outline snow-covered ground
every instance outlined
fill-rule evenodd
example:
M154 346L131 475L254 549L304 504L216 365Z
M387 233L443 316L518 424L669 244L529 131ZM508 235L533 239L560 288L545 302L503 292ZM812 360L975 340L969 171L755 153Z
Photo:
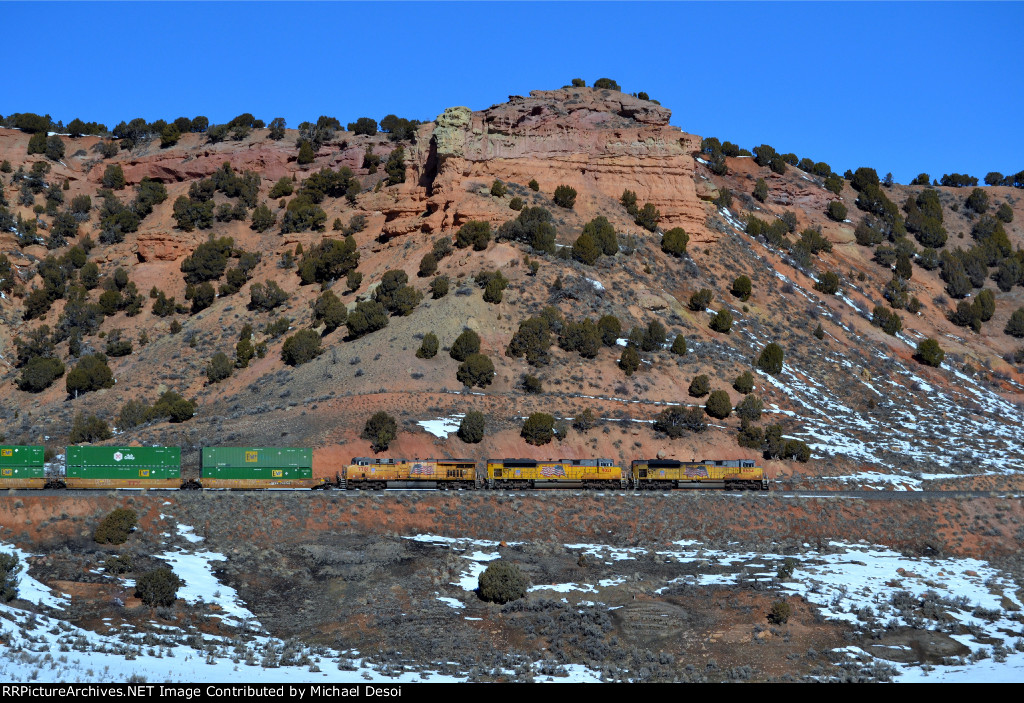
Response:
M799 596L816 605L826 619L844 621L860 629L872 618L876 627L912 627L944 632L971 650L971 656L954 658L941 665L923 666L891 662L898 681L1024 681L1024 642L1018 614L1024 607L1016 595L1017 587L1011 578L986 562L967 558L908 557L883 546L860 543L831 542L819 551L806 544L799 555L710 548L695 540L674 541L674 548L662 550L594 544L564 544L565 548L597 562L650 559L652 554L667 562L707 565L707 573L689 573L667 580L653 592L664 593L674 586L732 585L753 579L774 583L781 593ZM500 557L499 552L481 552L478 547L497 547L495 542L426 535L409 538L450 548L465 558L466 566L457 585L466 591L474 590L487 563ZM619 577L588 583L541 584L531 586L529 591L561 594L563 601L581 607L617 608L593 599L606 588L624 583L626 578ZM863 661L884 660L883 653L846 648ZM934 617L920 616L922 602L935 606ZM789 564L793 574L779 578L779 568Z
M202 600L220 607L225 624L243 625L234 637L205 636L152 622L153 632L138 632L132 625L108 623L108 630L102 633L77 627L59 618L70 600L66 595L54 593L26 570L28 553L11 545L0 544L0 552L18 554L22 569L17 578L19 599L40 605L47 614L27 611L10 604L0 604L0 680L11 682L123 682L128 681L217 683L226 681L264 683L287 681L321 683L392 683L430 681L455 682L465 678L409 670L395 671L393 667L384 673L354 652L341 652L322 647L311 647L267 636L232 588L218 581L210 564L226 558L215 552L168 551L160 555L185 582L178 595L190 604ZM190 526L179 526L179 533L192 544L198 539ZM133 580L121 579L123 586L133 587Z
M429 433L437 437L444 438L453 433L458 431L462 420L465 414L459 413L449 417L439 418L432 420L423 420L416 423L421 426Z
M798 555L709 547L696 540L680 540L667 549L574 543L563 546L595 563L650 559L688 565L678 576L666 574L662 583L643 583L656 594L680 586L732 585L753 579L814 604L825 618L849 623L853 628L916 628L943 632L972 652L931 667L892 663L900 681L1024 681L1024 644L1019 616L1023 607L1012 579L985 561L965 558L908 557L883 546L834 542L816 549L806 544ZM465 679L409 668L384 670L355 653L282 641L267 634L235 591L218 580L213 567L227 556L201 548L202 538L185 525L178 527L178 546L159 555L185 583L178 594L188 603L205 602L215 606L207 612L236 628L231 636L206 635L153 621L145 629L107 619L99 631L82 629L60 618L71 598L48 589L25 568L17 576L20 602L0 604L0 679L7 681L120 681L219 682L223 681L382 682L450 681ZM462 614L485 566L500 557L501 542L417 534L406 538L452 550L465 560L457 581L434 597L449 606L453 618L475 619ZM535 584L531 592L556 594L575 607L615 609L601 600L611 589L630 580L623 575L586 582ZM598 681L601 674L578 664L553 667L550 662L535 663L535 680ZM884 661L885 647L872 651L844 648L845 654L865 662ZM26 568L31 554L13 546L0 543L0 552L15 553ZM17 606L23 600L37 605L37 613ZM129 589L133 581L109 575ZM780 576L780 568L788 565L793 573Z

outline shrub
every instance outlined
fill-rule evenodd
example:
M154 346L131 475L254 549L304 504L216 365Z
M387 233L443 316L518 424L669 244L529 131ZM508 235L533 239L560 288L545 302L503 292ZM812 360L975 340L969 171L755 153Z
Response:
M620 368L625 372L626 376L630 376L638 370L640 366L640 355L633 346L627 346L623 351L620 357L619 364Z
M792 613L791 607L786 601L776 601L772 606L768 616L769 623L778 624L783 624L787 623Z
M90 443L110 439L113 435L107 423L103 420L95 415L86 416L83 412L77 412L73 421L70 436L70 441L75 444L82 443Z
M26 364L17 382L18 388L23 391L35 393L43 391L51 385L65 373L65 365L58 359L53 357L39 356L33 356Z
M555 204L563 208L572 209L574 206L577 194L575 189L566 185L558 185L554 191L553 200Z
M650 203L646 203L638 212L635 218L635 223L639 226L643 227L649 231L654 232L657 228L658 223L660 220L660 213L656 207Z
M670 349L671 353L681 356L687 354L688 350L686 340L682 334L677 334Z
M763 410L763 403L759 397L753 394L748 393L740 403L736 406L735 410L741 421L746 423L759 421Z
M485 419L483 413L471 410L466 412L462 420L457 434L462 441L466 443L473 444L481 442L485 435Z
M515 211L521 211L525 203L521 197L515 196L509 202L509 208Z
M702 374L695 377L690 384L688 391L690 396L695 397L702 397L709 394L710 388L710 383L707 375Z
M915 358L922 363L935 367L940 367L945 355L936 339L929 338L924 340L918 344Z
M276 224L276 216L265 203L262 203L254 209L251 218L250 228L255 231L261 233L272 227Z
M304 254L298 271L302 284L323 283L337 280L354 272L358 265L360 255L353 237L347 236L344 241L329 239L322 239L320 243Z
M1004 329L1004 333L1013 337L1018 338L1024 337L1024 306L1014 311L1011 315Z
M521 432L521 436L530 444L535 446L539 446L550 443L554 435L554 428L555 420L553 416L545 413L538 412L530 415L524 422Z
M766 181L762 178L758 178L753 191L753 197L760 202L764 203L768 195L768 190Z
M733 321L733 317L730 311L726 308L721 308L711 320L709 325L712 330L725 334L730 332Z
M608 78L599 78L594 82L593 87L596 89L602 89L621 91L619 84L615 80Z
M711 393L705 407L705 412L710 416L717 419L726 419L732 412L733 408L728 393L722 390L716 390Z
M531 179L527 186L534 192L539 192L539 184L535 179Z
M686 248L689 240L689 236L683 228L677 227L671 229L664 233L661 243L661 249L666 253L676 257L680 257L686 254Z
M369 418L361 434L362 438L370 441L372 450L376 453L387 450L390 444L397 436L397 423L395 418L380 410Z
M210 383L217 383L228 378L232 375L235 364L224 352L217 352L211 359L206 369L206 373Z
M482 251L486 249L490 241L491 235L490 226L489 222L472 220L462 226L456 234L455 246L459 248L464 248L472 246L474 251Z
M191 313L196 314L212 305L216 295L213 287L208 281L195 286L187 286L186 291L186 299L191 299L192 302Z
M502 604L521 599L526 595L528 582L526 578L515 564L503 560L499 560L490 563L479 578L478 594L482 600Z
M308 195L302 194L288 202L282 221L280 230L282 234L302 232L311 230L320 231L325 230L326 214Z
M535 376L528 374L524 374L522 381L523 390L528 393L535 394L539 394L543 392L543 385L541 379Z
M311 143L308 140L302 139L299 142L299 150L297 159L297 163L301 165L307 165L314 162L315 158L315 152Z
M982 188L974 188L972 192L965 201L965 206L977 213L984 213L988 208L990 203L988 194Z
M507 193L507 187L502 181L495 179L492 184L490 190L490 194L495 197L504 197Z
M656 320L651 320L644 331L640 346L643 351L654 351L663 347L666 340L667 332L664 326Z
M1014 218L1013 211L1008 203L1003 202L996 211L996 217L1001 221L1005 223L1011 223Z
M432 332L426 334L423 339L420 347L415 354L419 358L430 359L436 356L439 346L439 341L436 335Z
M738 298L742 301L748 301L752 293L752 283L750 278L745 275L741 275L735 279L732 285L731 292L733 296Z
M291 366L298 366L312 360L322 353L320 335L311 329L301 330L286 339L282 347L282 361Z
M125 177L121 166L117 164L111 164L106 167L102 179L102 184L104 188L108 188L114 190L120 190L124 188L126 184Z
M147 413L146 419L151 420L167 418L170 422L175 423L185 422L194 416L196 408L196 403L186 399L174 391L166 391L159 397L157 401Z
M235 362L238 368L247 368L256 351L250 339L248 338L243 338L236 344L235 355Z
M621 323L617 317L609 314L601 317L597 322L597 326L602 342L605 346L611 347L615 346L622 331Z
M44 153L47 158L53 161L58 161L64 158L65 152L65 147L63 141L60 136L52 135L45 139Z
M814 286L815 290L827 294L835 295L839 291L840 280L838 275L831 271L826 271L820 275Z
M578 322L568 322L563 325L560 335L559 346L566 351L576 351L584 358L592 359L596 357L602 343L600 331L595 323L589 319Z
M532 317L520 323L518 330L513 336L506 350L506 356L515 357L525 357L528 363L535 366L547 363L548 357L548 350L551 345L551 329L553 323L561 324L561 320L543 314L538 317Z
M487 282L483 296L483 300L488 303L497 304L501 302L503 298L503 290L508 286L508 281L498 273Z
M733 388L740 393L744 394L748 394L752 392L754 385L754 381L752 373L749 371L744 371L734 380Z
M422 257L419 265L418 274L419 277L426 277L433 276L437 270L437 260L433 253L428 253Z
M639 209L637 203L637 197L636 192L626 189L620 198L620 202L629 214L635 218L639 214Z
M325 325L325 333L329 333L346 323L347 317L347 309L333 291L327 290L320 295L313 305L313 318L315 323Z
M768 344L761 353L757 361L758 368L772 375L777 375L782 372L784 353L781 346L773 342Z
M467 387L477 386L482 388L491 385L495 372L493 363L488 356L477 353L472 353L460 365L457 371L457 380Z
M871 323L874 326L882 328L887 334L894 335L902 329L902 323L901 319L897 313L886 306L879 305L874 308Z
M265 284L259 283L253 283L250 289L250 301L248 308L255 311L270 311L282 305L289 297L287 293L281 289L275 281L271 280Z
M124 544L137 524L137 515L134 510L127 508L117 508L107 515L99 524L94 533L94 541L100 544Z
M588 232L584 231L577 239L572 248L572 255L573 259L587 265L593 265L602 254L601 249Z
M195 284L218 279L222 276L227 266L228 260L234 245L233 239L229 237L215 239L211 236L209 240L197 246L191 255L183 260L180 269L185 275L186 283Z
M385 166L385 170L388 175L386 182L388 186L406 182L405 181L404 147L399 146L390 153Z
M689 300L688 306L693 311L705 311L710 304L713 298L711 290L704 288L692 294Z
M284 197L292 195L294 188L294 182L287 176L282 176L271 189L268 196L273 200L277 200Z
M446 275L440 275L433 279L430 286L431 295L433 299L437 299L447 296L449 289L449 277Z
M0 553L0 602L8 603L18 597L18 579L17 574L21 571L22 566L19 562L19 558L17 554L9 553Z
M107 558L104 563L104 570L108 573L117 575L127 573L132 571L132 560L131 555L113 556Z
M351 338L358 338L372 332L388 326L388 317L387 310L379 303L375 301L358 302L356 306L348 315L346 323Z
M465 329L454 342L449 352L451 357L456 360L462 362L466 361L471 354L479 353L481 341L479 335L474 331L470 329Z
M177 599L177 591L184 583L174 572L167 568L158 568L139 577L136 583L135 595L146 605L153 607L171 607Z
M372 136L376 135L378 128L377 120L367 117L360 117L353 123L348 123L347 130L357 135Z
M668 408L655 416L654 428L655 432L662 432L673 439L683 436L687 431L698 433L705 431L707 426L703 412L698 407L689 407L685 408L676 406Z
M106 361L106 356L102 354L90 354L82 357L66 378L66 389L69 394L76 396L81 393L112 387L114 383L113 375Z
M840 201L834 200L829 202L826 211L827 216L831 219L837 222L841 222L846 219L848 212L846 206Z

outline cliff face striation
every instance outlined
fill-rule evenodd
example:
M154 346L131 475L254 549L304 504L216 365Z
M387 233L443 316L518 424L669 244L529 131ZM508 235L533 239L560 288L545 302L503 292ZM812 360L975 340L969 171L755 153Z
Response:
M551 91L532 91L528 97L511 95L508 102L475 112L465 107L450 107L432 124L421 127L417 144L411 151L409 193L416 187L425 188L419 203L428 213L420 219L407 209L393 209L386 230L395 235L419 229L432 232L459 226L470 219L487 219L495 226L508 219L507 208L465 197L475 182L488 185L493 179L521 183L536 180L542 192L552 192L559 184L573 187L580 193L574 210L585 220L606 212L627 188L636 192L639 203L653 203L661 212L663 228L683 226L699 240L713 235L702 228L707 214L694 186L695 155L701 139L669 125L670 110L619 92L586 88L565 88Z

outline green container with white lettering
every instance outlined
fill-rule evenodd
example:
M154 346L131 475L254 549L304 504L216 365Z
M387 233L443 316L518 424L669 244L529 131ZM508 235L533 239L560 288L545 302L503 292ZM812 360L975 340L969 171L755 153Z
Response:
M181 488L181 472L180 447L107 446L72 446L67 448L65 482L68 488Z
M201 481L203 488L309 488L320 487L327 482L323 479L313 479L311 448L263 447L204 447Z
M43 488L46 482L45 475L44 458L45 450L43 446L4 445L0 447L0 488Z

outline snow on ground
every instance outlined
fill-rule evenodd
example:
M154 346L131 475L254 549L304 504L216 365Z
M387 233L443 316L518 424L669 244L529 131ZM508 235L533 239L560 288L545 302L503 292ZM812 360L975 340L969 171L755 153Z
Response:
M652 549L583 543L565 544L565 548L609 564L617 560L649 559L652 554L667 563L696 564L699 571L667 579L652 591L662 595L676 585L701 586L728 586L756 580L816 605L824 618L846 622L859 630L874 618L874 629L911 627L947 633L972 651L971 657L952 658L940 667L893 663L898 681L1024 681L1024 647L1017 615L1024 608L1012 578L984 561L967 558L910 557L884 546L861 543L832 542L818 550L804 544L805 552L793 555L760 551L709 548L695 539L672 542L673 549ZM591 593L628 582L625 576L586 583L531 585L530 592ZM427 535L407 538L466 552L483 541ZM482 573L485 564L477 559L498 558L498 554L476 552L466 556L471 565L458 585L467 590L473 590L468 581ZM864 661L884 660L884 647L869 653L855 647L843 649ZM618 608L600 602L580 600L576 607ZM790 565L791 576L779 576L779 568ZM922 616L924 603L932 604L931 616Z
M226 557L220 553L207 551L198 552L170 551L155 556L168 563L173 571L185 584L178 590L178 597L189 603L195 603L201 601L219 606L222 619L226 624L262 630L261 626L254 616L244 605L234 589L226 585L221 584L214 574L211 562L218 561L226 561Z
M192 543L197 543L202 541L205 539L199 536L194 533L194 528L187 525L179 524L177 528L178 534L187 540ZM161 518L165 518L164 517L161 513Z
M68 597L55 597L49 589L29 574L26 559L32 555L14 546L0 543L0 552L17 554L23 567L17 578L19 598L10 604L0 604L0 680L7 682L183 682L204 683L237 682L270 683L285 681L321 683L408 682L432 681L451 682L465 679L433 673L408 670L381 672L378 666L358 657L358 652L341 652L322 647L309 647L250 632L231 637L218 637L185 632L177 627L151 623L149 632L139 632L131 625L114 626L107 618L107 633L83 629L59 619L68 604ZM160 554L187 583L178 594L187 601L205 600L221 607L231 618L253 617L232 589L216 580L209 563L225 558L213 552L188 553L181 551ZM31 612L16 606L22 600L45 607L46 613ZM121 579L122 586L134 587L132 579ZM190 528L179 532L187 537Z
M450 417L442 418L438 418L434 420L423 420L416 423L423 427L425 431L437 437L444 438L459 430L464 414L458 413Z
M850 386L863 385L894 411L903 432L894 432L893 417L886 413L859 412L835 400L848 395L815 381L811 374L804 374L788 360L779 377L761 376L765 382L782 390L796 411L783 411L777 406L767 405L766 412L787 414L798 422L790 437L807 441L815 457L840 456L893 471L894 478L888 481L877 472L843 478L879 486L890 481L912 487L919 486L922 474L897 468L907 458L922 466L944 469L959 476L981 472L1010 473L1024 471L1024 457L1018 449L1024 441L1024 412L983 383L946 363L940 369L950 378L949 391L940 391L922 378L916 365L909 367L882 345L875 345L874 354L888 363L888 371L873 377L844 357L833 361L846 369L841 380ZM772 269L773 274L809 301L823 314L831 314L828 307L780 272ZM735 328L758 348L772 340L760 338L739 320ZM864 317L868 314L867 308L841 291L834 297ZM745 226L726 209L718 210L738 235L745 239ZM894 338L914 350L918 343L911 335L924 336L910 329ZM854 335L854 331L832 315L832 322Z

